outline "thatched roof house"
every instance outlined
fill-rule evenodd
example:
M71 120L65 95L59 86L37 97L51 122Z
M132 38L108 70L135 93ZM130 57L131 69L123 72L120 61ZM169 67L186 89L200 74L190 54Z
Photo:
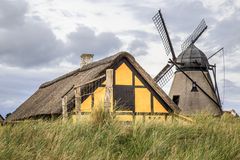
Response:
M4 122L4 119L0 113L0 124L1 126Z
M80 68L73 71L41 85L37 91L22 104L6 119L9 121L13 121L26 119L35 117L44 116L61 115L62 111L61 97L65 93L74 85L80 85L92 80L93 79L102 75L106 73L106 69L113 68L115 69L115 75L117 75L117 72L122 73L123 69L130 70L126 72L131 73L129 77L125 73L121 79L125 81L129 78L132 80L136 87L129 86L126 88L127 85L119 85L115 84L114 91L120 87L121 93L124 90L132 89L133 92L125 92L131 96L129 96L124 98L133 97L133 98L128 100L131 107L130 100L133 104L131 110L135 112L137 108L136 104L138 100L135 98L143 99L149 96L149 102L151 100L149 112L153 112L154 107L153 104L153 99L157 108L157 105L163 108L158 109L159 111L167 113L177 113L181 110L176 105L168 96L154 81L149 74L145 72L143 68L136 62L133 56L126 52L122 52L95 62L90 63L85 65ZM70 93L68 100L70 101L74 98L74 94ZM141 96L140 92L146 95L142 97ZM141 83L139 87L136 80L138 80L138 84ZM117 90L114 95L118 95ZM135 93L134 91L132 88L135 88ZM138 87L138 91L136 91L137 87ZM146 112L144 111L139 111L140 112ZM113 78L116 80L118 78ZM145 91L148 89L150 91ZM121 68L121 70L117 68ZM142 101L138 103L142 103Z

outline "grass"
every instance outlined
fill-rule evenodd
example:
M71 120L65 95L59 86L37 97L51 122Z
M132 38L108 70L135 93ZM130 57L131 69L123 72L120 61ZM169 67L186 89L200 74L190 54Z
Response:
M13 126L8 125L0 128L0 160L25 160L32 159L47 160L90 159L147 159L194 160L209 160L213 159L220 160L240 160L240 120L225 116L219 118L215 118L200 116L196 117L196 123L186 125L175 123L170 124L148 123L128 124L130 125L123 124L110 119L109 116L106 121L99 113L95 113L91 121L77 124L72 124L71 122L63 123L59 120L49 122L45 121L26 121ZM96 117L103 120L97 121Z

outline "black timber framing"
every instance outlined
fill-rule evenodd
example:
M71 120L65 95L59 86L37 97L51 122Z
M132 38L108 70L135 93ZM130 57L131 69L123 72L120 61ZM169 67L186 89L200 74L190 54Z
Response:
M114 64L112 68L114 69L113 81L113 86L115 86L115 71L121 64L125 63L133 73L132 78L133 82L132 84L134 88L146 88L150 91L151 95L151 97L153 97L154 96L163 106L169 113L173 112L173 111L168 105L156 92L141 75L129 61L125 58L123 58L115 64ZM135 80L135 76L142 82L144 86L134 86ZM154 112L152 104L154 103L151 103L151 113L153 113ZM135 92L133 93L134 95L134 105L135 103ZM134 106L134 110L133 111L135 115L135 104ZM115 97L112 98L115 99ZM114 93L114 88L113 91Z

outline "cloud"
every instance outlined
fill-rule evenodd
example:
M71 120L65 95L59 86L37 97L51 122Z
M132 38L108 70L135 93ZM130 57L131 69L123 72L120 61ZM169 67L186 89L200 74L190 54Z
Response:
M26 1L22 0L21 1L15 0L1 0L0 11L0 27L17 27L15 26L20 25L25 22L24 21L25 14L28 8L28 5Z
M226 94L224 101L225 106L229 109L235 108L239 114L240 110L239 106L240 100L240 96L239 94L240 86L239 86L235 83L232 81L228 79L226 79L225 82L225 87L226 85L225 92L225 96Z
M193 30L201 20L203 18L207 18L212 21L213 16L211 15L212 11L205 7L203 3L204 2L198 1L200 0L194 1L172 0L168 0L170 1L161 1L153 3L155 5L151 5L148 3L138 3L135 1L128 1L124 4L122 5L127 11L132 13L135 18L135 19L144 24L153 24L152 17L156 14L159 9L161 9L164 18L168 27L175 32L188 32Z
M230 92L235 95L237 95L239 93L240 87L240 86L238 86L232 81L228 79L225 80L226 92Z
M5 24L0 26L0 64L4 64L10 66L30 67L35 66L45 65L50 63L63 54L63 45L61 41L57 40L49 25L45 23L38 17L34 17L26 16L28 10L28 4L24 1L5 1L5 0L1 2L0 13L0 24Z
M215 23L215 25L210 28L208 32L208 36L203 40L201 40L202 46L204 46L206 52L208 56L213 53L218 49L224 46L225 60L226 74L231 74L231 75L235 74L236 76L240 74L238 72L239 68L238 61L239 61L240 49L240 43L239 45L240 39L240 35L238 34L239 30L240 21L239 16L240 18L240 11L236 10L231 16L226 17ZM222 55L223 54L218 54L212 59L220 59L221 61ZM221 69L223 64L221 64L217 63L219 69L219 67L221 67ZM231 93L230 91L229 94Z
M95 54L97 58L99 58L107 55L111 52L119 49L122 45L121 40L113 33L109 32L105 32L97 34L91 29L86 26L79 26L75 32L70 33L67 37L69 41L65 43L62 41L57 39L50 26L46 23L40 18L35 16L27 16L27 3L24 1L13 3L16 1L3 1L3 5L0 5L3 9L0 20L5 21L9 19L8 25L0 26L0 64L4 64L8 66L15 66L27 68L28 67L39 67L49 65L56 65L62 61L62 60L67 59L73 63L77 63L78 57L80 53L89 52ZM20 22L14 23L10 21L16 19ZM11 22L11 27L9 28L8 26ZM5 6L6 7L10 10L6 10Z
M50 80L68 72L74 68L70 67L53 67L49 68L47 67L39 69L27 68L11 67L7 67L3 65L0 65L0 85L0 114L5 115L8 113L13 111L30 96L34 93L39 86L44 82Z
M172 4L171 6L169 5L164 5L163 10L162 8L163 16L165 17L167 25L174 32L183 32L189 34L194 30L203 18L207 18L207 20L211 20L213 23L214 19L212 13L212 11L206 8L201 1L183 1L173 0L171 0L171 2L167 2Z
M0 112L4 117L7 113L11 112L19 105L25 100L32 94L39 84L36 83L39 75L39 72L34 74L30 74L27 76L22 76L20 75L25 75L25 73L30 73L24 69L11 69L1 66L0 67L1 71L0 76L0 91L1 89L0 98Z
M149 32L141 30L126 30L128 31L124 31L119 34L125 35L129 35L135 38L135 39L144 40L150 42L148 41L155 42L157 41L158 43L160 39L160 35L159 37L158 33L156 29L156 34Z
M135 20L146 26L147 25L152 25L153 31L155 34L155 41L157 35L160 42L160 38L152 20L152 18L160 8L164 19L173 44L174 48L177 53L181 51L181 45L184 41L193 31L204 17L208 23L209 20L212 23L216 22L216 17L210 9L206 7L202 1L197 0L197 1L170 0L168 1L151 1L152 4L148 3L136 3L136 1L128 1L122 6L127 12L131 13Z
M206 4L211 2L206 0L186 1L171 0L167 1L162 0L158 1L139 1L135 0L129 1L124 0L111 2L104 0L100 1L92 0L86 6L86 11L80 10L76 13L77 4L72 10L62 2L55 6L51 6L51 12L43 13L49 4L47 0L45 6L39 3L28 3L24 0L2 0L0 3L0 71L0 112L5 114L12 111L37 89L38 85L47 80L50 80L77 67L77 65L68 70L64 70L65 66L61 66L62 62L70 65L79 64L79 56L81 53L88 52L95 54L95 58L99 59L119 50L124 46L137 57L140 63L151 73L154 69L154 63L160 63L151 58L157 55L156 53L162 49L161 40L151 19L160 7L161 9L176 52L180 45L195 28L203 17L205 18L209 28L205 34L198 40L197 46L207 53L212 53L221 47L225 47L226 65L226 71L230 72L226 84L226 104L229 106L235 106L239 104L239 87L237 84L239 66L238 65L239 53L240 45L238 44L240 40L238 32L240 23L239 4L238 5L231 1L224 0L218 5L211 0L212 7ZM101 33L85 25L89 23L101 31L102 25L99 29L95 21L106 18L110 12L113 19L116 15L120 20L121 24L127 19L128 30L121 31L121 25L118 26L117 34L107 31ZM68 17L69 21L75 20L74 24L86 24L80 26L73 32L66 36L67 42L57 39L51 27L60 28L63 22L58 17ZM98 4L99 9L93 11L87 7ZM158 54L159 59L164 59L162 54ZM9 70L9 66L16 68L16 70ZM49 72L52 68L56 68L53 72ZM106 23L109 25L115 21ZM50 23L45 23L45 17L48 22ZM107 6L109 10L105 12ZM123 43L131 41L129 44ZM120 11L125 14L119 14ZM63 24L68 27L69 24ZM123 15L128 17L120 17Z
M135 20L139 21L139 22L147 24L152 23L152 18L156 10L156 8L151 6L147 6L149 5L147 3L143 4L144 3L138 3L138 1L127 1L126 3L122 4L122 6L120 7L122 7L128 12L132 13L133 16Z
M37 21L33 19L28 19L24 24L14 29L4 30L0 31L0 63L12 66L29 67L34 66L38 66L48 64L63 54L63 45L61 41L57 40L55 36L49 26L41 21Z
M36 90L39 85L44 82L55 78L76 68L79 65L72 67L72 66L79 63L79 54L86 52L94 53L98 59L103 57L115 50L117 50L122 46L122 42L114 33L108 32L97 33L92 29L86 26L79 26L76 31L71 33L67 36L68 40L67 42L57 39L49 24L44 22L44 20L37 16L31 16L28 11L28 4L24 1L13 0L9 1L4 0L0 2L0 83L0 113L5 115L9 112L11 112ZM66 65L71 67L66 71Z
M130 52L131 53L135 56L142 56L148 54L147 52L148 46L143 40L140 40L136 39L132 41L129 45L128 49Z
M95 31L88 27L84 26L79 26L76 31L71 33L68 35L67 50L73 53L73 59L77 59L74 57L78 56L83 53L90 53L94 54L96 58L104 57L105 56L112 52L117 50L122 46L122 42L121 41L114 33L108 32L103 32L99 34L96 34Z
M212 29L209 36L211 41L211 43L221 46L225 46L229 51L233 51L236 47L236 46L240 44L236 43L240 41L240 36L239 34L235 34L239 32L239 25L236 24L240 24L240 11L237 11L229 17L226 18L216 23L216 27Z

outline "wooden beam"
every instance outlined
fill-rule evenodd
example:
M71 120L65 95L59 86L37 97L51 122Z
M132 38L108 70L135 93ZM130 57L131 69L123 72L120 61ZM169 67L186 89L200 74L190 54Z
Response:
M63 94L61 98L62 98L68 94L74 87L74 85L72 85L70 89L69 87L69 90L68 90Z
M63 121L67 121L68 117L67 106L67 96L64 96L62 99L62 111Z
M75 111L77 116L80 115L81 115L81 87L78 87L74 89L75 97Z
M101 79L105 77L107 75L103 75L99 77L98 77L87 82L79 85L76 85L75 88L80 87L85 85L96 81Z
M113 85L113 69L107 69L106 72L106 90L104 100L104 111L110 113L110 109L112 105Z

